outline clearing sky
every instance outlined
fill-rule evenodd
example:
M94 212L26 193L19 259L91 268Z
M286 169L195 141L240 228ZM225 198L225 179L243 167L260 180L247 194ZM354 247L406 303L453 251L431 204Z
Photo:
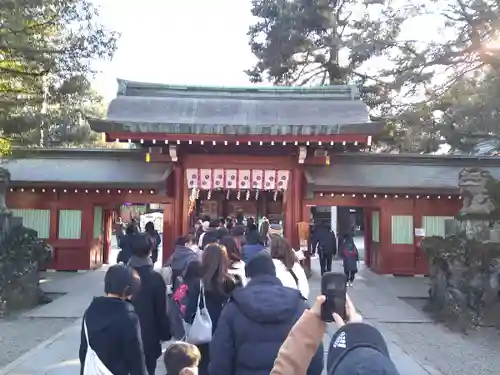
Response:
M179 84L224 85L230 86L250 85L244 70L250 68L255 61L248 45L247 29L254 22L250 12L251 0L243 0L95 0L101 8L101 21L110 28L121 33L118 43L118 49L111 63L98 63L98 69L103 72L95 80L96 89L109 100L116 95L116 79L120 78L139 81Z
M245 70L250 68L256 61L249 48L247 32L249 26L255 23L256 19L251 14L251 0L93 0L101 9L101 21L109 28L121 33L117 50L112 62L98 63L97 69L103 72L96 77L95 87L108 101L116 95L116 79L120 78L138 81L174 84L231 86L250 86ZM441 20L430 15L425 20L417 19L407 21L402 34L403 39L416 39L428 41L438 35L438 25L442 24ZM374 59L367 68L371 70L384 65L384 61ZM393 0L403 6L406 0Z

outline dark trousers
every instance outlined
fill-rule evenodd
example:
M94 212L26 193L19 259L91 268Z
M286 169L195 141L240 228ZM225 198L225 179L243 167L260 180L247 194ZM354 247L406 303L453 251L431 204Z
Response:
M326 272L331 272L332 267L333 255L334 254L325 254L319 253L319 258L321 270L321 275L322 275Z
M145 355L145 357L146 367L149 375L155 375L155 372L157 364L158 357L149 355Z
M347 282L353 282L355 278L356 272L357 271L345 271L345 275L346 275Z
M209 344L202 344L197 346L199 350L201 355L201 359L198 368L198 374L201 375L209 375L208 368L210 360Z

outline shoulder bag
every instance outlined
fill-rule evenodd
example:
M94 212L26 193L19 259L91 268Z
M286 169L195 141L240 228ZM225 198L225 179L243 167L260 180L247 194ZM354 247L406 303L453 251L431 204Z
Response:
M209 343L212 339L212 321L209 314L206 303L205 297L205 293L202 281L200 281L200 292L198 298L197 306L197 310L192 324L187 328L186 337L186 342L196 345L204 344ZM200 304L203 299L203 307L200 307Z
M83 375L113 375L111 371L106 367L100 359L95 351L91 348L85 319L83 323L84 327L85 336L87 343L87 350L85 358L84 366Z

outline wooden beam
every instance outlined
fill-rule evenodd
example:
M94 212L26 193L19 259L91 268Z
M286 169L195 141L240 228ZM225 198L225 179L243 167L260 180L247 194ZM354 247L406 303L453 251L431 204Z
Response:
M116 132L110 132L105 134L108 142L116 142L117 139L121 142L126 142L130 139L131 142L144 142L161 143L165 144L165 141L175 144L178 142L216 142L224 145L224 142L233 143L239 142L240 143L261 143L273 143L277 146L285 142L288 144L303 143L307 142L326 145L331 142L349 142L368 143L370 134L349 134L311 135L259 135L207 134L182 134L160 133L138 133Z

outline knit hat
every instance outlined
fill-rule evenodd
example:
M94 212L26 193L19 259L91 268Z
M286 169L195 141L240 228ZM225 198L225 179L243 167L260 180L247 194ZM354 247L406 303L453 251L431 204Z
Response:
M251 278L263 275L276 276L276 269L272 259L270 255L265 251L261 251L250 259L250 260L245 266L245 273L246 277Z
M270 235L274 234L282 236L283 234L283 229L281 225L282 224L271 224L269 227L268 231L268 235Z
M384 339L379 331L375 328L365 323L350 323L340 328L333 336L329 348L327 362L327 371L328 375L348 375L354 373L362 375L366 372L366 375L400 375L390 358L387 346Z
M137 293L140 287L140 280L134 272L133 268L129 266L121 264L117 264L110 267L105 275L104 286L104 292L107 294L113 294L126 297Z

